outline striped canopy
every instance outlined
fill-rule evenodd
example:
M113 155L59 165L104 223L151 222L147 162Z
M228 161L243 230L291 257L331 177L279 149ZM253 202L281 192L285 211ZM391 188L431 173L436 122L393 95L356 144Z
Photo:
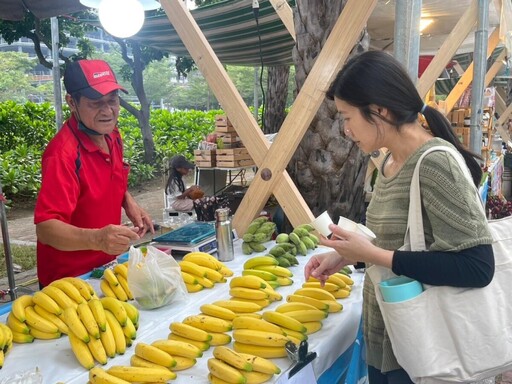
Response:
M292 64L292 49L295 43L270 1L259 1L259 8L258 23L256 21L252 6L252 0L227 0L190 11L192 15L217 56L223 64L248 66L259 66L262 61L265 66ZM190 57L190 55L164 12L160 12L157 16L147 16L143 29L132 39L178 56ZM287 0L291 7L295 7L295 0Z

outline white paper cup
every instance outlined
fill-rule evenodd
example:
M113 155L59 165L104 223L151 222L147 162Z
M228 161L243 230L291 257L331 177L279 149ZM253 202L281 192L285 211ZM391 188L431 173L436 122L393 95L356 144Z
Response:
M340 216L337 225L341 228L348 231L357 232L358 230L358 224L355 222L347 218Z
M369 241L372 241L376 239L376 235L368 228L362 224L357 224L357 232L361 234L366 237Z
M327 211L325 211L311 222L311 225L321 234L326 237L328 236L332 233L330 229L329 230L329 225L333 223L332 220Z

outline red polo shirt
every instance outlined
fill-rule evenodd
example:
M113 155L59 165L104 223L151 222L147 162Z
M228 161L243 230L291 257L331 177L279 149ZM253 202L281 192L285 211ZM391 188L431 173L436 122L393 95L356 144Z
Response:
M100 150L84 132L78 130L76 118L71 117L49 143L42 157L42 183L35 208L34 223L37 224L53 218L80 228L101 228L109 224L120 224L122 204L127 187L129 167L123 160L123 152L121 136L117 128L109 135L104 135L110 148L110 155ZM40 283L45 286L57 279L68 276L78 276L113 260L115 256L99 251L86 250L80 251L61 251L37 241L37 270Z

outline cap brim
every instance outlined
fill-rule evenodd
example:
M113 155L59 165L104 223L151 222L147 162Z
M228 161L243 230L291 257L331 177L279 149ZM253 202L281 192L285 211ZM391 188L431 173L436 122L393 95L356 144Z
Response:
M98 99L116 90L120 90L127 94L128 92L126 89L117 83L113 82L106 82L97 85L93 87L90 87L80 90L80 93L84 96L90 99Z

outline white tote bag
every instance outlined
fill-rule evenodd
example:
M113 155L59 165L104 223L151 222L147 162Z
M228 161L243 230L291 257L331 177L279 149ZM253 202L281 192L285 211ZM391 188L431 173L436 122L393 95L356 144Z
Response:
M459 288L444 286L432 286L424 285L424 292L408 301L390 303L384 302L378 286L381 281L395 276L390 269L378 266L371 266L367 271L374 285L378 303L392 344L392 348L398 362L406 371L415 383L442 383L471 382L484 379L512 369L512 217L489 221L489 226L494 240L495 272L492 282L484 288ZM468 178L472 180L468 169L461 155L454 149L440 146L428 149L419 159L414 172L411 184L408 224L403 250L425 250L419 179L419 166L424 156L433 151L447 151L453 155ZM480 200L478 191L475 187L475 192Z

